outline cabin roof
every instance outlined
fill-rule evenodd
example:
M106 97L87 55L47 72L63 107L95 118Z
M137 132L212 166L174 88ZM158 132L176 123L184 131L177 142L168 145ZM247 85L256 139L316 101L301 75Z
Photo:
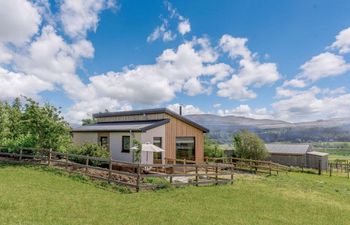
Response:
M93 114L94 119L95 118L101 118L117 116L124 116L141 115L154 114L161 113L165 113L174 117L196 128L201 130L206 133L210 130L201 125L169 109L165 108L155 108L153 109L147 109L139 110L125 111L111 112L99 113Z
M311 149L311 145L307 144L267 144L265 145L269 153L276 154L296 154L301 155L305 154Z
M73 132L103 132L107 131L122 132L127 132L131 131L136 132L143 132L165 124L169 122L171 120L167 119L163 119L165 120L150 121L152 120L147 121L143 121L111 122L101 122L96 124L88 125L81 126L73 129Z

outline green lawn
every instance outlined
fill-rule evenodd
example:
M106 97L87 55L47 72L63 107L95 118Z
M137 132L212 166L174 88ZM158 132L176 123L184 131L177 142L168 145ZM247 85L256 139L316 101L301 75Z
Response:
M184 188L127 194L119 192L110 187L103 188L95 183L72 177L42 168L25 166L0 165L0 224L57 224L61 225L92 224L237 224L350 224L350 181L344 178L295 173L284 174L277 176L265 177L243 176L232 185L204 187L188 187Z

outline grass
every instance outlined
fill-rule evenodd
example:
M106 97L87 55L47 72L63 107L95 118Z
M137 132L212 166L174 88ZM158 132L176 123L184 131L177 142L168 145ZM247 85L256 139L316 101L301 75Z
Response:
M96 184L80 176L70 176L52 169L46 169L41 167L2 165L0 169L0 224L57 224L62 225L93 224L244 224L346 224L350 219L350 181L344 178L312 175L299 173L292 173L269 177L239 176L233 185L202 187L191 187L126 194L124 189L119 189L113 186Z

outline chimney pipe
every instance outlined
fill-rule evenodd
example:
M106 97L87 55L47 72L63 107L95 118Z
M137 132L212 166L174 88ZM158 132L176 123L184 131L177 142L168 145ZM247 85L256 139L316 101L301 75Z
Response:
M182 105L180 105L179 108L179 113L182 117Z

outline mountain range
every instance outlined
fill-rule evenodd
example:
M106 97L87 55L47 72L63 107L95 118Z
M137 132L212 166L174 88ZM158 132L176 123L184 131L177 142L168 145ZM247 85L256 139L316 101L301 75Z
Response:
M326 120L320 120L307 122L293 123L280 120L262 119L257 119L235 116L222 116L211 114L195 114L191 115L186 115L186 117L206 127L210 130L209 137L216 140L221 144L230 143L232 142L232 137L237 131L245 129L255 132L266 142L290 142L294 143L307 142L332 141L350 141L350 118L338 118Z

